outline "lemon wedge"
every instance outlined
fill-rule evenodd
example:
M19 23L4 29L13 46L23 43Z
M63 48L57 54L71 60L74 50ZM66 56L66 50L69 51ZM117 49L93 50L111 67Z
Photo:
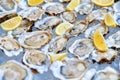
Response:
M105 20L104 21L106 25L112 27L116 27L116 25L115 21L113 17L110 13L107 13L105 17Z
M58 54L50 55L50 60L51 62L60 61L64 60L67 55L66 53L62 53Z
M22 21L22 17L20 16L16 16L18 17L14 17L10 19L5 21L0 24L3 29L4 30L8 31L13 30L18 27L21 23Z
M28 0L28 5L33 6L35 6L43 3L45 1L43 0Z
M93 41L95 46L99 51L103 51L104 52L108 50L108 46L107 46L104 38L102 34L99 29L95 31L93 37Z
M80 0L71 0L71 2L67 5L66 10L73 11L75 8L76 7L80 4Z
M73 27L73 25L68 22L65 22L60 24L56 27L55 31L56 35L59 35L57 36L62 35L64 34Z
M111 6L114 4L114 0L94 0L93 3L98 6L102 7L106 7Z

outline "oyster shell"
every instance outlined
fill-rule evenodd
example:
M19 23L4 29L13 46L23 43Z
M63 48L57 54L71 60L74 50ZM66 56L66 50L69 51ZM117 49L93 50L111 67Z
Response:
M19 42L21 46L23 46L25 48L40 48L49 42L52 36L51 33L45 32L47 31L36 31L32 32L28 32L21 35L18 39Z
M9 33L10 34L14 36L14 37L18 37L22 34L28 31L29 29L30 31L30 29L33 24L34 23L26 19L22 20L22 21L19 27L16 28L16 29Z
M88 13L92 12L94 5L92 1L93 0L81 0L80 4L75 8L75 11L82 15L85 14L90 14Z
M9 61L4 64L0 65L0 71L1 77L0 75L0 80L4 80L2 79L7 80L32 80L32 74L30 70L25 66L18 62L13 60L11 60Z
M102 52L95 50L93 51L91 55L92 55L92 59L98 62L102 62L100 61L105 60L109 61L114 58L118 55L118 52L116 50L110 49L106 52Z
M48 27L53 28L55 26L56 26L62 22L63 21L59 18L54 16L50 16L48 17L47 17L41 20L37 21L36 20L34 27L38 28L39 29L47 29Z
M109 36L107 40L106 41L106 42L109 48L110 47L120 48L120 31L117 31L117 32Z
M86 21L90 23L91 22L95 20L104 20L105 15L107 14L108 10L104 8L100 9L95 10L88 14L87 18L86 16Z
M120 26L120 13L115 13L114 15L114 19L116 23L116 24Z
M47 3L42 6L43 10L45 10L45 12L51 15L56 15L61 13L65 11L65 9L63 5L63 4L56 2L50 2L52 3Z
M79 35L79 34L84 32L87 28L88 27L88 23L87 23L84 21L76 21L74 24L74 25L69 33L72 35Z
M67 12L63 12L60 16L61 18L64 22L68 22L67 21L72 23L73 21L74 23L75 19L77 16L75 12L65 11Z
M75 59L69 59L67 60L65 61L67 62L63 62L57 61L52 64L50 68L52 71L55 77L59 78L61 80L81 80L79 78L81 77L83 73L87 70L88 66L88 63L84 61L80 61Z
M119 80L120 79L119 76L118 72L116 70L109 66L108 65L105 69L101 70L98 71L94 77L93 80Z
M61 2L70 2L72 0L58 0Z
M40 73L46 72L47 71L50 64L50 60L49 62L47 55L40 51L36 50L27 50L26 49L25 54L23 58L23 60L24 64L25 64L31 68L36 70Z
M119 4L120 6L120 1L116 2L113 6L113 10L116 12L120 12L120 8Z
M71 46L70 44L69 51L69 52L73 54L79 58L80 59L84 60L84 59L89 57L91 53L94 49L94 47L91 39L83 38L84 39L79 39L74 41L72 44Z
M27 8L23 10L22 9L19 13L18 11L18 15L22 16L22 17L27 19L31 21L35 21L42 18L43 13L44 15L44 10L41 9L37 7L31 7Z
M1 18L7 15L15 13L17 10L17 3L13 0L0 0L0 18Z
M89 27L85 32L85 37L88 38L92 38L93 37L93 33L98 29L100 30L103 35L108 33L108 27L104 24L100 23L94 26Z
M20 52L24 51L23 50L19 44L15 39L8 37L2 37L4 38L0 38L0 50L1 48L8 57L16 56L20 54Z
M26 0L20 0L18 4L18 6L20 9L24 9L29 8L29 6Z

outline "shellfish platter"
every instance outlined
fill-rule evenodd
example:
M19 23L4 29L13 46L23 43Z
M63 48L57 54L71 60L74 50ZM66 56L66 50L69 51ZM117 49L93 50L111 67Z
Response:
M120 80L120 0L0 0L0 80Z

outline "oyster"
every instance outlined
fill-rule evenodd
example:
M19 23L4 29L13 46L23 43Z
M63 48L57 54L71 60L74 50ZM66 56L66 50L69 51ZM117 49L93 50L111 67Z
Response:
M74 24L74 25L69 33L72 35L79 35L79 34L84 32L87 28L88 27L88 23L87 23L84 21L76 21Z
M62 22L63 21L59 18L54 16L49 16L51 17L47 17L41 20L35 22L34 28L35 27L39 29L47 29L48 27L53 28L55 26L56 26Z
M104 18L108 11L107 9L103 8L104 9L99 9L95 10L88 14L87 18L86 16L86 21L90 23L91 22L95 20L104 20Z
M32 80L32 74L30 70L25 66L18 62L13 60L11 60L9 61L4 64L0 65L0 71L1 77L0 75L0 80Z
M98 71L94 77L93 80L119 80L120 79L119 76L118 72L116 70L109 66L108 65L105 69L101 70Z
M8 33L14 36L14 37L18 37L22 34L28 31L29 29L30 31L30 29L33 24L34 23L26 19L22 20L22 21L19 27L18 27L14 30L11 32Z
M23 60L24 64L25 64L31 68L36 70L40 73L46 72L47 71L50 64L50 60L49 62L47 55L40 51L36 50L27 50L26 49L25 54L23 58Z
M94 32L98 29L100 30L103 35L108 33L108 27L104 24L100 23L94 26L89 27L85 32L85 37L88 38L88 37L91 38L92 37Z
M109 36L107 40L106 41L106 42L109 48L110 47L120 48L120 31L117 31L117 32Z
M88 13L92 12L94 5L92 1L93 0L81 0L80 4L75 8L75 11L81 14L81 15L86 14L90 14Z
M8 37L2 37L4 38L0 38L0 49L2 49L6 55L10 57L19 55L21 51L22 53L23 50L19 44L15 39Z
M13 0L0 0L0 18L1 18L7 15L11 14L16 13L17 9L17 3Z
M18 6L20 9L24 9L29 8L29 6L26 0L20 0L18 4Z
M93 51L91 55L92 55L92 59L98 62L101 62L103 60L109 61L116 57L118 54L118 52L116 50L110 49L106 52L102 52L95 50Z
M49 42L52 36L51 33L45 32L47 31L36 31L32 32L28 32L21 35L18 39L19 42L21 46L23 46L25 48L40 48Z
M114 19L116 23L116 24L120 26L120 13L115 13L114 15Z
M52 71L55 77L59 78L61 80L81 80L79 78L81 77L83 73L87 70L88 66L88 63L84 61L80 61L75 59L69 59L67 60L65 61L67 62L63 62L57 61L52 64L50 68Z
M51 15L56 15L61 13L65 11L65 9L63 5L63 4L56 2L50 2L52 3L47 3L42 6L43 10L45 10L45 12Z
M120 8L119 4L120 6L120 1L116 2L113 6L113 10L116 12L120 12Z
M94 49L94 47L91 39L84 38L86 39L82 38L84 39L79 39L74 41L72 44L71 46L70 44L69 51L69 52L73 54L78 57L78 58L83 60L84 59L89 57L91 53Z
M27 19L31 21L35 21L42 18L43 13L44 15L44 10L41 9L37 7L31 7L27 8L19 12L18 11L18 15L22 16L22 17Z
M64 12L60 15L61 19L65 22L66 21L67 23L67 21L72 23L73 21L74 23L75 19L77 16L75 12L65 11L67 12Z
M61 2L70 2L72 0L58 0Z

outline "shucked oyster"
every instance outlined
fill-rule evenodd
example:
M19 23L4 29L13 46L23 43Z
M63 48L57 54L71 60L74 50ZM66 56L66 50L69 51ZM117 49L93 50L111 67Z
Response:
M62 13L64 10L65 12L65 9L63 5L63 4L56 2L50 2L52 3L47 3L41 7L45 10L45 12L51 15L56 15Z
M22 34L28 31L29 29L30 31L30 29L33 24L34 23L26 19L22 20L22 21L19 27L18 27L14 30L11 32L9 33L15 37L18 37Z
M20 15L24 18L25 18L31 21L35 21L42 18L43 13L44 15L44 10L41 9L37 7L31 7L27 8L17 13Z
M85 14L89 14L93 9L94 5L92 1L93 0L81 0L80 4L75 8L75 11L81 14L81 15Z
M76 21L74 24L74 25L71 30L70 33L72 35L79 35L79 34L84 32L87 28L88 27L88 23L87 23L84 21Z
M39 72L42 73L48 70L48 69L50 62L48 59L47 55L40 51L36 50L27 50L26 49L25 54L23 58L23 62L28 66L33 69L35 69Z
M111 35L110 35L106 41L106 42L108 46L109 47L113 47L120 48L120 31L119 31L115 33Z
M35 27L39 29L47 29L48 27L53 28L55 26L56 26L62 22L63 21L59 18L54 16L49 16L51 17L47 17L41 20L35 22L34 28Z
M112 49L110 49L106 52L102 52L95 50L93 51L91 55L92 55L92 59L93 59L98 62L101 62L103 60L109 61L117 56L118 52Z
M116 23L116 24L120 26L120 11L119 13L115 13L114 15L114 19Z
M52 34L45 31L35 31L33 32L28 32L21 35L18 39L19 42L21 46L23 46L25 48L40 48L49 42L52 36L50 35Z
M4 17L5 16L16 12L17 10L17 3L13 0L0 0L0 18Z
M71 46L69 48L70 53L74 54L76 56L80 59L83 59L88 58L91 53L94 49L94 47L91 39L85 39L87 38L83 39L79 39L73 42Z
M1 65L0 68L0 72L1 76L0 74L0 80L32 80L32 74L30 70L25 66L20 63L13 60L7 62L6 63Z
M73 21L74 23L75 19L77 16L75 12L65 11L67 12L64 12L60 15L61 19L65 22L66 21L67 23L67 21L72 23Z
M120 1L116 2L113 6L113 10L116 12L120 12L120 8L119 4L120 6Z
M80 78L85 71L86 71L88 67L88 63L86 62L81 61L74 59L70 59L66 60L66 62L63 62L57 61L52 64L50 68L52 71L55 77L59 78L61 80L80 80Z
M6 55L10 57L19 55L21 51L22 53L23 50L15 39L8 37L2 37L4 38L0 38L0 49L2 49Z
M98 71L94 77L93 80L119 80L120 78L119 74L116 70L109 66L108 65L105 69L101 70Z
M105 24L99 23L99 24L89 27L85 32L85 37L88 38L88 37L91 38L92 37L94 32L98 29L100 30L102 34L107 34L108 30L108 28Z

